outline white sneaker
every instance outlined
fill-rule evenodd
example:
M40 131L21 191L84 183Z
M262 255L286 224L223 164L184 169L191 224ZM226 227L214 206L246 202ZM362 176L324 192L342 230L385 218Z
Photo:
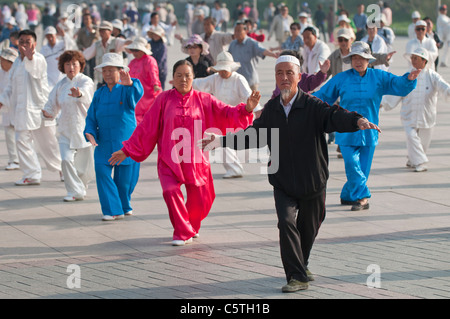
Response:
M172 243L173 246L184 246L186 244L192 243L192 238L189 239L184 241L185 240L173 240Z
M105 221L112 221L117 220L124 219L124 215L123 214L121 215L114 215L116 216L108 215L103 215L102 220Z
M8 164L5 168L5 170L18 170L20 167L18 163L10 162L12 163L8 163Z
M427 166L424 164L420 164L416 166L414 171L417 172L423 172L427 171Z
M65 202L69 202L80 201L84 200L84 197L77 197L71 196L67 196L63 198L64 203Z
M36 185L40 185L40 180L36 179L22 178L22 179L16 182L15 183L16 186L25 186Z
M197 234L192 237L193 238L199 238L200 236L198 232Z
M242 178L243 176L242 174L238 174L228 173L228 172L221 178L225 179L238 178Z
M125 216L129 216L133 215L133 211L131 211L133 210L129 211L124 214Z

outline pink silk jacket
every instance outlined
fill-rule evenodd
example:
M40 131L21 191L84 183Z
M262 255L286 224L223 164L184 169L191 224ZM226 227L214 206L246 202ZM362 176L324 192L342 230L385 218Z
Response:
M174 88L158 95L154 103L144 117L143 121L137 127L129 140L124 142L122 150L126 155L138 162L144 161L158 144L158 175L174 175L180 183L203 186L210 176L210 166L208 154L197 147L197 141L203 138L203 134L207 130L214 133L224 135L229 132L248 127L253 122L253 114L245 109L246 104L241 103L236 106L227 105L208 93L192 90L183 96Z
M153 57L145 54L142 58L138 59L134 59L129 63L130 73L130 77L139 79L144 88L144 94L136 106L135 110L136 120L138 125L142 121L145 114L151 106L155 100L156 96L162 92L162 90L154 92L154 87L155 85L161 88L161 84L159 79L159 75L158 66L156 61Z

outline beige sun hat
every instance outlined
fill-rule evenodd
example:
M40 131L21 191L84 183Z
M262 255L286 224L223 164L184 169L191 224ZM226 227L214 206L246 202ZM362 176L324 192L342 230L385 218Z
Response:
M0 57L11 62L14 62L18 56L18 52L15 49L11 48L6 48L2 50L1 49Z
M107 21L102 21L99 27L99 30L104 29L112 31L113 30L113 26L111 22Z
M151 25L148 31L149 32L157 35L161 37L162 41L165 43L167 42L167 38L166 38L164 29L160 26L156 26Z
M356 55L358 55L364 58L369 60L369 63L372 63L376 61L376 58L372 56L370 46L366 43L361 41L357 41L352 44L350 52L347 56L343 57L343 62L347 64L351 63L351 56Z
M241 65L239 62L235 62L232 56L229 52L224 51L218 54L216 59L217 63L212 67L211 68L215 71L220 71L224 70L229 72L233 72L239 69Z
M152 55L152 51L150 50L150 46L148 42L145 38L139 37L137 38L135 38L131 44L126 47L128 49L135 50L139 50L143 52L147 55Z
M125 72L129 72L129 67L124 65L123 57L122 54L114 53L107 53L103 55L102 59L102 63L94 68L95 70L100 71L104 67L108 66L112 66L116 67L123 68Z
M342 37L346 39L350 39L353 38L353 35L349 28L342 28L338 30L337 34L337 38Z

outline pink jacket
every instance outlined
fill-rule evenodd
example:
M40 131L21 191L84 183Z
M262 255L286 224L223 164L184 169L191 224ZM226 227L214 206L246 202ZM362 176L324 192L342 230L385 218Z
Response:
M144 55L141 59L134 59L129 63L130 73L130 77L139 79L144 88L144 94L136 106L135 110L136 120L138 125L141 122L145 114L149 109L153 103L157 95L163 91L161 90L154 92L154 87L155 85L161 88L161 84L159 79L159 75L158 66L156 60L152 56L148 55Z
M206 130L223 135L230 131L247 127L252 124L253 114L246 111L245 104L241 103L235 107L225 104L208 93L192 90L183 96L175 88L159 94L151 108L146 114L142 122L137 127L129 140L124 142L122 149L126 155L138 162L143 162L150 154L158 143L158 172L160 176L169 174L176 176L179 182L186 184L204 185L209 177L210 167L208 155L197 147L197 141L203 138L203 134Z

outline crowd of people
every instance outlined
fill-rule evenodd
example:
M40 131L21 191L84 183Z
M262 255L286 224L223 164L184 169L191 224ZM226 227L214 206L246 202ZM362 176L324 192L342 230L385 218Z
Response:
M22 170L22 178L14 183L18 186L40 185L43 176L38 153L49 170L57 172L67 191L64 201L73 202L85 199L89 182L95 180L104 222L118 220L133 214L131 196L139 180L140 164L158 147L158 174L173 229L173 245L182 246L199 237L201 222L208 214L215 197L212 175L207 151L220 146L226 172L223 178L243 178L244 170L235 150L267 146L271 152L278 152L277 171L269 172L269 181L273 187L280 232L281 253L288 283L282 290L288 292L306 289L313 276L307 267L310 250L325 215L325 198L328 167L327 145L335 140L344 163L347 179L341 191L341 205L350 205L352 210L368 210L371 194L367 184L379 132L378 124L380 108L392 109L402 102L401 116L407 138L408 166L419 172L427 171L427 151L436 121L437 94L450 95L450 85L437 73L438 67L446 67L450 35L450 22L445 5L440 6L436 32L432 20L413 11L409 39L405 50L410 67L402 77L389 73L395 35L392 29L392 12L386 3L380 2L381 14L373 19L366 16L364 4L359 4L353 17L341 5L338 11L324 12L321 4L314 13L305 1L296 18L290 15L289 7L282 3L258 10L245 1L230 12L225 2L215 1L211 7L203 1L187 1L184 10L185 36L181 32L174 6L170 2L146 4L144 14L131 2L113 5L106 0L99 9L96 5L81 4L81 25L77 27L62 9L62 1L54 5L46 4L42 11L33 4L3 6L0 22L2 28L0 42L0 99L8 160L6 170ZM267 57L276 59L274 92L267 104L260 103L258 62ZM271 136L266 136L264 145L249 143L247 132L255 130L258 137L274 127L280 129L279 139L273 145ZM175 41L180 41L185 58L174 64L171 80L167 60ZM263 45L273 37L278 45L273 48ZM38 27L42 27L43 43L38 43ZM186 202L180 188L184 184L187 192ZM208 134L211 128L218 129L222 134ZM291 166L293 162L304 163L297 168ZM260 29L265 20L267 30ZM220 136L230 131L239 133ZM242 137L246 143L236 143Z

